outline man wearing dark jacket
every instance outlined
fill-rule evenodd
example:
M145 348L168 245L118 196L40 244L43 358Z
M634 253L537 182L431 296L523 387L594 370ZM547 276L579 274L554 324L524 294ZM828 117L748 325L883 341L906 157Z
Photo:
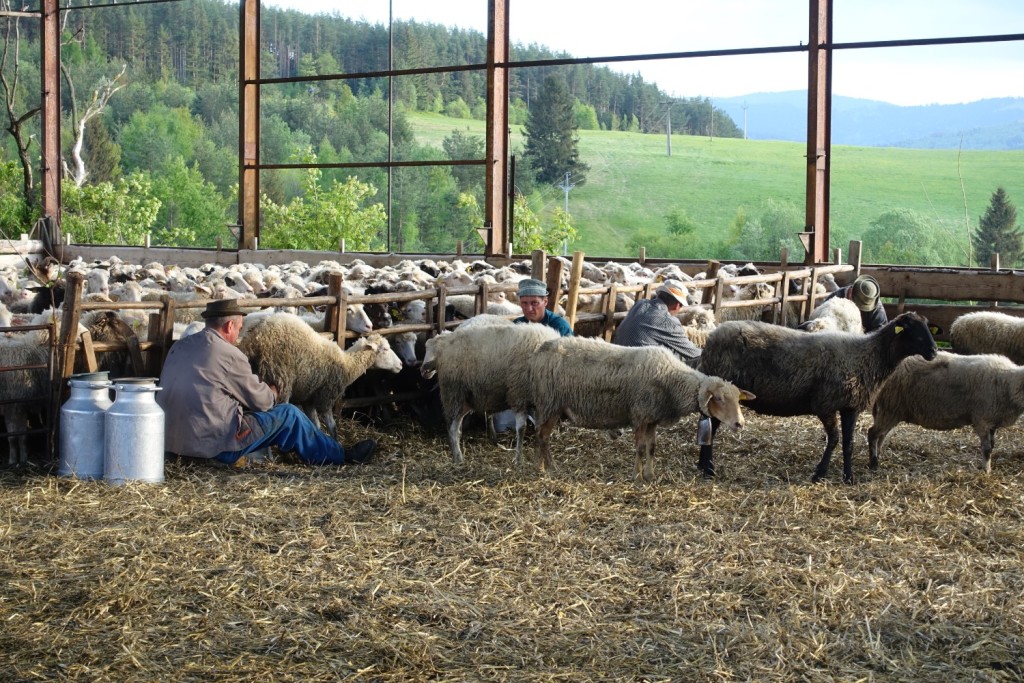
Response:
M880 299L880 288L876 280L869 276L860 276L849 285L838 289L824 300L835 298L845 298L853 301L861 313L862 325L866 334L882 327L888 322L886 313Z
M697 365L702 350L690 341L676 315L687 303L685 291L678 285L667 283L657 289L655 299L641 299L632 307L624 320L618 325L612 343L624 346L664 346L692 367Z

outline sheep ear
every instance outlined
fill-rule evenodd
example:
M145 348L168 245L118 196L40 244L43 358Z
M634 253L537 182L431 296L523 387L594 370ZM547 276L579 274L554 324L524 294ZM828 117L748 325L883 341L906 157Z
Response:
M748 401L756 399L756 395L748 391L740 389L740 396L739 401Z
M905 328L901 325L895 326L894 333L895 334L899 334L903 332Z

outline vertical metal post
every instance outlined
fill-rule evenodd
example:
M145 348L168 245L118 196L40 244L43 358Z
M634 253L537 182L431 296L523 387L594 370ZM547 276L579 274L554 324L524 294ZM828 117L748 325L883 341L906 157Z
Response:
M41 35L42 39L41 100L42 124L42 154L41 199L42 215L59 223L61 202L60 121L60 13L58 0L42 0Z
M511 249L508 238L506 189L507 173L505 162L508 156L508 68L503 65L509 58L508 0L488 0L487 102L488 112L486 127L485 188L485 224L480 233L486 244L486 255L490 256L511 254Z
M260 69L260 0L241 0L240 36L239 151L240 164L239 173L239 224L238 249L256 249L259 235L259 161Z
M828 262L829 250L829 221L831 134L832 16L832 0L810 0L809 39L807 153L805 230L809 238L805 260L806 265Z

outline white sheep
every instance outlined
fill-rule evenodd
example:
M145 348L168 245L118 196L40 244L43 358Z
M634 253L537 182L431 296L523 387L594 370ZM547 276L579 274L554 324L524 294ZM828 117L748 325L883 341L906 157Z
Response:
M831 455L838 441L837 412L841 424L845 482L853 482L852 462L853 432L858 414L867 408L875 391L905 357L920 355L929 360L935 357L937 349L926 320L913 313L905 313L869 334L824 333L811 334L781 326L755 321L736 321L722 324L712 332L702 353L698 369L707 374L723 377L757 394L749 408L763 414L781 416L814 415L821 421L827 437L826 446L812 479L817 482L827 476ZM702 446L699 465L707 478L715 475L712 445Z
M509 408L516 412L516 464L522 461L522 432L526 422L526 411L529 407L528 384L524 379L528 360L538 346L544 342L559 337L558 332L546 326L537 324L514 324L498 317L481 315L471 319L452 332L433 337L427 341L421 374L428 379L436 374L454 462L461 465L463 458L460 444L463 418L471 412L498 412Z
M872 409L874 423L868 433L871 470L878 467L878 457L888 433L903 421L930 429L943 430L972 426L980 441L983 470L991 473L991 454L994 447L996 429L1014 424L1024 411L1024 367L1015 364L1006 357L992 354L964 356L940 352L935 360L928 361L915 357L905 359L879 390Z
M337 440L337 432L334 409L349 385L371 367L398 373L402 367L402 362L379 333L359 339L347 350L343 350L332 340L319 334L297 316L286 313L275 313L262 318L248 330L239 342L239 347L249 359L255 373L265 381L278 387L278 401L290 401L301 407L315 423L321 416L330 434Z
M657 427L675 424L683 416L698 412L715 418L733 430L741 429L744 422L738 401L754 399L753 395L717 377L709 377L689 367L668 350L658 346L622 347L597 339L562 337L542 344L529 359L530 402L534 405L538 429L535 457L542 472L551 467L550 434L563 417L580 426L605 429L632 427L636 446L634 469L637 477L649 482L654 476L653 457Z
M860 309L853 301L840 297L836 297L827 300L813 310L808 319L800 328L808 332L814 332L833 331L860 334L864 333Z
M0 410L7 432L23 432L29 430L29 408L49 393L48 359L50 355L50 335L48 329L19 332L15 331L0 335L0 367L9 369L0 374ZM9 454L8 464L26 463L28 459L27 435L21 434L17 436L8 436ZM12 322L31 326L53 324L58 337L62 312L48 309L23 323L13 319ZM79 324L79 335L86 329Z
M729 301L744 301L765 300L773 298L775 294L774 288L766 283L749 283L745 285L731 285L726 288L725 299ZM721 323L732 320L760 320L770 304L760 306L728 307L719 308L717 315L717 321Z
M29 430L29 414L28 407L30 400L39 398L48 391L48 376L45 368L49 351L48 346L40 341L40 335L35 332L13 332L0 336L0 367L7 368L0 376L0 411L7 432L23 432ZM8 435L9 454L8 465L22 464L28 461L27 435L22 434L15 436ZM44 367L31 369L22 366L40 365Z
M1015 363L1024 365L1024 318L998 312L984 311L965 314L956 318L950 327L950 339L953 350L959 354L971 355L991 353L1005 356Z

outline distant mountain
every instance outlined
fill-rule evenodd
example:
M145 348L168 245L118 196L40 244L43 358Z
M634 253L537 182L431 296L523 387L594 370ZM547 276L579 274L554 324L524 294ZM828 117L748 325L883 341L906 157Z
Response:
M994 150L1024 149L1024 98L1006 98L988 99L964 104L911 106L900 106L873 100L835 96L832 105L832 143L838 145L921 148L956 148ZM803 142L806 138L806 116L807 96L805 90L774 93L756 93L744 96L714 99L714 106L727 112L742 130L746 116L747 137L751 139L771 139Z

